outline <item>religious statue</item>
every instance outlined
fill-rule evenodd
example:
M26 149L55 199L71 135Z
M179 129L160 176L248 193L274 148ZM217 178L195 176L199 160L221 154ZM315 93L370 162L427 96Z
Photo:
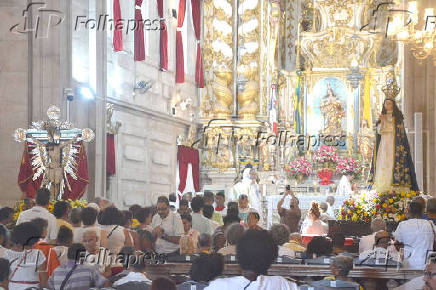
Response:
M242 179L231 188L230 195L228 199L230 201L238 201L240 195L244 194L248 196L249 207L255 209L260 215L261 211L261 196L258 183L256 181L257 177L256 172L253 168L244 168L243 175Z
M274 169L276 164L276 153L277 147L274 143L275 139L275 134L272 128L270 123L266 122L264 124L267 131L266 134L266 138L262 140L260 147L261 151L263 166L264 171L269 171ZM269 138L270 136L274 136L273 138Z
M117 135L120 127L121 127L121 122L117 121L114 123L112 122L113 108L113 104L109 103L107 103L106 108L106 123L107 129L106 127L107 133Z
M377 131L376 140L368 183L373 184L373 188L378 192L394 190L410 190L419 191L416 179L414 164L411 155L408 141L403 122L404 118L402 112L400 111L393 98L386 98L384 102L381 114L377 124Z
M342 135L342 120L345 116L345 112L343 106L341 102L334 93L329 83L328 85L327 95L324 97L320 106L321 113L323 114L324 122L324 128L322 133L326 135Z
M42 181L41 186L49 188L53 196L53 199L61 199L66 186L70 193L72 191L67 174L74 180L77 180L76 169L77 163L75 159L81 152L81 141L90 142L94 137L94 132L90 129L85 129L81 130L72 128L72 124L68 122L63 122L59 120L60 114L60 109L55 106L50 106L47 112L49 119L48 121L33 122L32 128L27 130L21 129L16 129L15 136L16 141L21 142L26 141L31 150L27 152L31 154L30 158L33 174L31 177L33 181L37 180L42 176Z

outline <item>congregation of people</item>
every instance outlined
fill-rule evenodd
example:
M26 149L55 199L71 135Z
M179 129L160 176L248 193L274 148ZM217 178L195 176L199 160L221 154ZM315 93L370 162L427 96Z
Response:
M121 210L107 200L97 199L85 208L74 208L66 201L58 201L54 204L53 213L49 213L50 192L43 188L37 191L34 203L28 201L28 208L19 214L17 221L13 223L14 209L7 207L0 208L0 289L79 289L102 288L129 289L319 289L330 287L344 289L363 289L362 280L354 280L348 276L358 258L360 264L372 260L384 259L399 263L402 267L424 271L416 289L436 289L436 260L427 257L435 242L436 199L425 200L418 196L408 205L407 218L391 234L387 230L386 222L380 218L374 219L371 224L372 234L360 238L358 253L349 252L345 245L346 237L339 232L329 236L328 221L336 218L333 208L334 200L330 196L325 203L313 203L305 215L299 207L299 200L288 188L277 206L280 222L272 225L269 230L262 228L262 214L249 206L248 195L241 194L236 201L227 201L223 193L214 194L210 192L197 196L187 193L178 203L175 195L158 197L155 207L133 205L127 210ZM292 272L285 277L268 275L268 270L279 258L315 260L329 258L331 275L317 279L292 280ZM151 276L147 270L154 264L164 263L188 255L192 265L184 280ZM241 275L228 277L223 275L224 267L228 260L239 264ZM289 206L284 207L285 201L290 196Z

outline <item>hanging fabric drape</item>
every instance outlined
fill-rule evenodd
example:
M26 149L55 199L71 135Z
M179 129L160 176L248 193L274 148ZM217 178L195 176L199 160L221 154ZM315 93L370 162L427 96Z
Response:
M160 20L160 68L163 72L168 70L168 52L167 54L168 46L168 36L166 23L163 14L164 8L163 10L164 1L162 0L157 0L158 16L159 14Z
M199 178L200 174L199 167L199 155L198 150L185 146L178 146L178 151L177 158L179 166L179 181L180 181L178 189L182 194L186 186L188 169L188 165L191 164L192 166L192 176L194 187L197 192L200 190L200 185L199 187L200 182Z
M122 19L119 0L113 0L113 15L114 23L113 44L114 50L115 52L122 51L123 49L122 23Z
M134 42L134 46L135 50L134 59L136 61L141 61L145 60L145 54L144 33L144 26L141 9L142 4L143 0L135 0L135 21Z
M204 88L204 71L203 66L202 53L200 44L201 30L201 0L191 0L192 14L193 23L195 35L197 40L197 53L196 62L195 77L196 83L199 88Z
M66 200L70 199L74 200L79 199L83 196L89 183L88 169L87 164L87 156L85 147L84 143L81 141L75 144L80 145L80 149L78 155L75 160L76 164L76 170L75 174L77 178L75 180L70 173L67 177L70 188L67 186L65 186L64 193L62 199Z
M186 4L186 0L179 0L178 19L177 23L176 40L176 83L184 83L184 55L183 46L182 29L185 17Z
M115 145L114 134L109 134L108 132L107 136L107 140L106 145L107 146L106 151L106 172L108 176L113 176L116 172L115 153Z

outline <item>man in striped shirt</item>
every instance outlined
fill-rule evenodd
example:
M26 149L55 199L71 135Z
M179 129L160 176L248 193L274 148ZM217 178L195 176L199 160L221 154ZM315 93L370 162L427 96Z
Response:
M85 247L79 243L74 243L68 250L68 255L67 253L68 263L64 266L59 266L53 273L48 282L48 288L52 290L66 289L73 289L77 290L94 288L100 288L106 286L110 286L110 282L103 277L97 270L89 266L80 264L79 260L86 253Z

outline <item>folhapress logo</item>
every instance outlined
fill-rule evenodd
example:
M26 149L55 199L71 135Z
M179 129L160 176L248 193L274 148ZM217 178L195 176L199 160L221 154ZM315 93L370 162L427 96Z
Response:
M18 34L34 33L36 39L39 38L48 38L49 32L52 28L59 25L64 21L65 17L63 13L59 10L51 9L46 8L47 4L43 2L33 2L28 4L26 8L22 13L23 19L22 23L18 23L14 25L10 28L10 32Z

